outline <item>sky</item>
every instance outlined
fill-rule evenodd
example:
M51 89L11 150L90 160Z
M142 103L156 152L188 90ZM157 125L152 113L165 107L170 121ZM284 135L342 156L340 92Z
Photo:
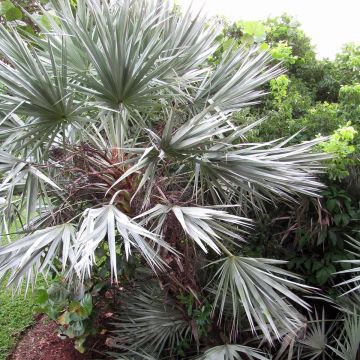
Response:
M216 15L223 15L230 20L256 20L265 19L270 16L278 16L285 12L294 16L302 25L303 30L311 37L313 45L315 45L317 56L320 59L325 57L334 59L336 53L340 51L343 44L350 42L360 43L360 0L249 0L193 0L193 6L195 10L204 4L204 9L209 16ZM191 3L191 0L177 0L178 3L186 7Z

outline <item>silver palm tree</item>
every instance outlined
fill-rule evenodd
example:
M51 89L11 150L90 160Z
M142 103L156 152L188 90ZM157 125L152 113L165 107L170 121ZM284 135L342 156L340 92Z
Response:
M246 133L256 126L261 126L262 119L246 127L239 127L231 115L259 101L264 94L263 85L282 72L268 53L258 48L228 49L217 66L210 65L207 60L217 47L218 24L190 10L182 14L167 1L146 0L78 0L75 8L69 0L52 0L52 11L42 10L45 22L32 15L41 35L31 38L0 25L0 80L2 87L0 95L0 122L1 220L0 277L10 287L33 286L38 273L46 275L48 270L63 272L69 282L80 284L91 276L97 263L96 250L105 243L111 267L110 280L118 282L118 254L140 259L139 264L152 279L153 287L144 286L140 274L137 285L129 296L129 308L119 316L119 347L131 358L160 357L189 333L198 341L196 328L175 304L179 292L191 294L199 300L206 297L212 304L213 322L223 333L215 347L203 351L200 359L267 359L266 354L236 342L244 325L254 332L262 333L270 343L302 328L304 320L299 309L309 307L298 293L311 291L297 276L282 269L283 260L247 258L241 249L251 228L250 209L261 209L262 204L295 200L299 193L317 197L322 187L315 175L322 169L321 161L328 156L313 150L321 139L294 145L282 140L254 144L246 142Z

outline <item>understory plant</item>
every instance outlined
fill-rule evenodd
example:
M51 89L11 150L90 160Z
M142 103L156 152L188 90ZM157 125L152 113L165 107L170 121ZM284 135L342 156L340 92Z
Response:
M248 257L242 248L253 229L252 216L280 202L292 203L302 195L317 197L324 188L315 175L323 169L322 161L330 156L317 151L321 138L292 145L285 139L259 143L247 143L245 134L265 120L260 119L246 126L238 126L232 115L260 101L263 94L262 86L282 74L281 68L273 63L273 57L260 47L230 47L215 66L207 61L217 48L218 25L199 14L181 13L167 1L148 1L52 0L50 12L42 8L42 17L28 15L40 31L36 37L0 25L0 81L3 89L0 95L1 246L0 251L0 277L4 284L19 290L24 282L27 288L33 287L38 275L60 277L82 302L68 303L53 316L70 331L69 327L88 318L93 304L84 290L100 267L118 296L117 318L113 319L113 356L119 359L165 359L169 358L230 359L269 359L272 353L282 355L289 343L290 350L304 348L312 359L327 353L347 351L353 340L312 352L312 338L322 330L320 318L308 316L311 307L304 295L311 295L316 290L303 283L299 276L286 270L284 259ZM49 312L49 291L43 290L40 304ZM358 324L350 314L349 322L341 336Z

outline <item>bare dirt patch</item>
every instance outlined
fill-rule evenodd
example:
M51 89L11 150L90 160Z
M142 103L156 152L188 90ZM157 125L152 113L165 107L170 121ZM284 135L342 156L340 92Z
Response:
M88 346L89 350L82 354L77 351L74 347L74 342L70 339L61 339L58 335L56 322L51 321L42 315L43 316L38 316L34 325L26 330L11 354L8 358L8 360L84 360L106 358L96 349L103 348L103 346L105 339L100 336L95 339L90 339L91 346Z

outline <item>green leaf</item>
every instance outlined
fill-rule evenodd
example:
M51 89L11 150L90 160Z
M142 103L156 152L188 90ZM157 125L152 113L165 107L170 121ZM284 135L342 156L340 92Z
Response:
M340 226L342 219L342 214L336 214L334 217L334 221L336 225L336 226Z
M70 324L71 320L71 316L70 316L71 314L67 311L64 312L64 313L60 315L57 319L57 322L61 325L66 325Z
M341 262L340 265L343 270L350 270L352 266L351 267L351 263L347 262Z
M327 210L329 210L331 212L334 210L337 205L337 200L335 199L328 199L326 202L326 206Z
M49 18L49 16L45 15L41 15L38 20L44 28L45 28L50 30L51 28L51 22Z
M86 294L81 300L80 303L82 307L88 316L91 314L93 306L92 303L92 296L90 294Z
M35 32L33 27L29 25L23 26L22 24L21 26L17 26L17 30L18 28L19 32L23 32L33 35L35 35Z
M348 225L350 221L350 217L346 214L342 214L342 226L346 226Z
M321 231L318 237L317 244L317 245L321 245L324 241L325 240L327 235L327 231L326 230L322 230L324 231Z
M336 233L330 230L329 232L328 230L328 236L330 240L332 245L335 246L337 242L337 237Z
M321 263L317 261L316 260L313 264L312 268L312 272L313 270L314 272L318 270L323 267L322 263Z
M304 267L308 270L310 270L312 267L312 261L311 259L307 259L304 264Z
M317 282L321 285L323 285L327 282L330 277L332 273L331 269L327 267L325 267L316 272L316 278Z
M10 9L14 7L15 7L10 0L3 0L5 1L1 1L0 6L0 14L1 16L5 16L6 12Z
M76 320L78 321L71 322L71 323L63 333L71 338L80 337L85 334L85 327L82 320Z
M23 15L20 9L16 8L17 7L13 7L6 11L5 16L6 20L9 21L21 20L23 16Z
M259 37L265 35L265 27L261 22L255 21L247 21L243 23L243 28L245 33L251 35L255 37Z
M265 42L260 45L260 50L265 51L267 51L269 49L269 45Z
M305 246L305 244L306 246L309 240L308 236L306 234L302 236L301 236L299 240L299 245L301 248Z
M86 340L86 336L81 336L81 337L76 339L74 343L75 345L75 349L81 353L84 353L86 349L85 348L84 344Z
M0 3L0 15L4 16L5 17L7 21L21 20L23 16L22 11L18 8L9 0L5 0Z
M48 295L47 291L44 289L38 289L35 291L34 298L34 303L37 304L42 305L46 304L49 298Z
M80 302L76 301L72 301L69 306L69 312L75 313L79 313L80 312L82 307L81 306Z

